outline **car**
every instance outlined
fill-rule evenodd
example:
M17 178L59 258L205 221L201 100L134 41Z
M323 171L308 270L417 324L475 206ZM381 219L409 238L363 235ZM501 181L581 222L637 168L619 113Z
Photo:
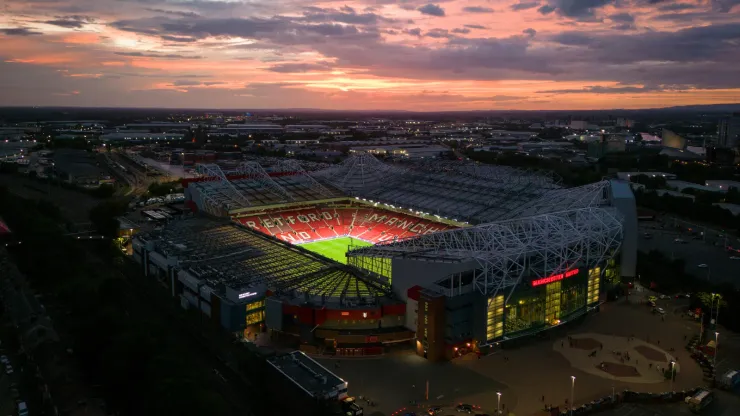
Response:
M455 409L458 413L467 413L472 414L474 409L472 405L468 404L464 404L460 403L462 404L457 405Z
M665 310L663 308L657 307L653 309L653 313L655 313L663 315L665 314Z
M7 356L3 355L1 356L0 357L0 363L5 364L9 364L9 360Z
M661 295L660 294L659 299L669 299L670 297L666 295Z
M656 305L655 301L648 301L648 305L652 307L656 307Z
M740 256L732 256L731 255L730 260L740 260Z
M696 266L699 268L708 268L708 265L706 264L700 264Z
M430 416L435 416L441 414L442 410L442 408L438 406L432 406L434 407L430 407L427 412Z
M6 369L5 371L7 375L12 375L14 372L12 367L8 365L7 367L6 365Z

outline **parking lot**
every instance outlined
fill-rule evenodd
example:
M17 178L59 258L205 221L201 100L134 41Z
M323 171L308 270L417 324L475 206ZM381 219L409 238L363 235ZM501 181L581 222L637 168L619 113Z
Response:
M731 239L719 231L698 231L705 232L704 236L699 234L695 236L688 232L684 225L683 231L676 229L672 221L666 220L662 223L651 222L639 223L640 236L638 240L638 249L647 252L651 250L659 250L669 257L686 260L686 271L700 278L704 278L715 283L724 282L731 282L740 287L740 260L732 260L733 256L740 257L740 253L730 254L725 248L725 239L728 244L732 243ZM649 238L645 238L645 233L651 234ZM679 238L683 243L675 242ZM706 267L699 267L699 265L706 265Z

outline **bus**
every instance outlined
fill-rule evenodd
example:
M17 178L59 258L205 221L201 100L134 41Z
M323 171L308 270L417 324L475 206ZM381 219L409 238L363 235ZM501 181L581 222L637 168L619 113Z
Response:
M710 404L714 401L714 395L712 391L703 389L698 391L695 395L686 398L686 402L689 406L690 410L695 413L699 413Z

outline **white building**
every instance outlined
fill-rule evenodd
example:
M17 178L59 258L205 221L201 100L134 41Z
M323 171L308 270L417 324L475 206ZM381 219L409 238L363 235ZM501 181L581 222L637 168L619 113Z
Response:
M731 188L735 188L740 192L740 182L736 181L728 180L705 180L705 186L715 188L723 192L728 190Z
M675 189L680 192L686 189L693 189L701 191L712 192L725 192L727 191L718 188L709 186L701 185L689 182L677 180L666 180L667 186Z

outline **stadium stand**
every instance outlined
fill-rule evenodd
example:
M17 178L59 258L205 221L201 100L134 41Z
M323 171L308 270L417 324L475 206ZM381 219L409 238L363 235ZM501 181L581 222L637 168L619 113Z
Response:
M265 212L238 218L238 222L253 229L291 243L304 243L346 236L374 243L390 241L447 230L455 227L446 224L438 223L406 214L374 208L348 206L346 207L314 207Z

